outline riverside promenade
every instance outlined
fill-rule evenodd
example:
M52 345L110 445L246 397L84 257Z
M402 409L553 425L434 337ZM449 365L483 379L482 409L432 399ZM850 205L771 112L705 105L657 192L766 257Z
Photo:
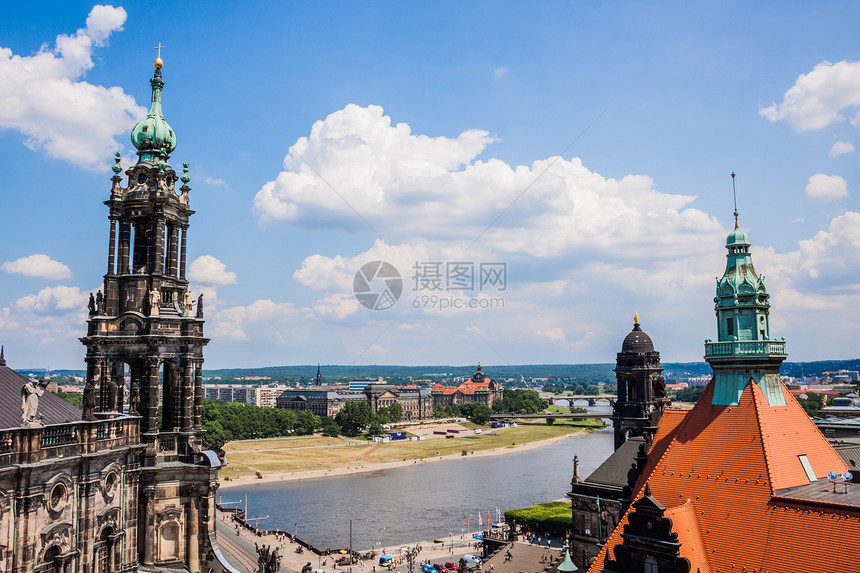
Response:
M298 573L309 563L313 569L331 573L350 570L348 565L336 566L332 558L341 555L323 556L303 548L301 555L295 551L300 545L291 541L289 537L283 536L279 539L272 535L260 535L241 527L237 536L235 524L230 522L229 513L217 511L217 539L222 551L231 564L240 572L251 573L257 571L257 556L255 545L277 547L283 572ZM379 566L378 561L384 548L386 555L399 555L402 549L410 549L420 545L422 551L417 555L414 571L420 573L420 562L441 563L448 561L458 562L461 557L467 554L480 554L480 550L475 548L475 541L471 533L384 547L379 549L375 558L352 566L352 573L381 573L388 569ZM505 573L509 571L542 571L545 567L541 560L546 555L551 559L557 559L560 553L557 542L550 548L517 541L512 547L515 563L503 561L503 551L497 554L482 566L483 572ZM394 572L407 573L408 567L405 561L394 567ZM371 550L367 549L358 551L362 556Z

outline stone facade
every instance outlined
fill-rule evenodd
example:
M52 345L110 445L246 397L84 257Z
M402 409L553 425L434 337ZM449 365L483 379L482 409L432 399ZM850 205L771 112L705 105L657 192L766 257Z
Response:
M187 229L190 215L187 167L179 178L167 162L177 140L161 113L161 59L157 59L152 84L152 103L149 114L135 126L131 136L140 160L126 171L128 187L122 185L120 158L117 154L110 196L108 254L103 290L90 297L86 336L80 339L86 348L87 370L83 412L65 413L53 394L34 398L42 417L24 424L0 415L0 568L5 572L94 573L121 571L162 571L219 572L233 569L221 563L215 537L214 498L221 459L205 445L201 420L202 408L203 326L202 296L195 311L185 274ZM0 383L21 390L26 380L0 363Z
M410 421L423 419L432 416L432 398L428 389L414 388L401 389L391 384L377 383L379 384L368 384L361 393L345 393L329 390L286 390L277 398L277 407L299 411L308 410L319 416L335 417L348 401L365 401L374 413L380 409L389 407L395 403L400 404L403 409L403 421Z
M486 377L482 371L480 363L478 363L477 370L469 380L463 383L459 387L451 388L438 384L432 388L433 407L459 406L469 403L476 403L485 405L490 408L496 400L503 399L503 389L502 385Z

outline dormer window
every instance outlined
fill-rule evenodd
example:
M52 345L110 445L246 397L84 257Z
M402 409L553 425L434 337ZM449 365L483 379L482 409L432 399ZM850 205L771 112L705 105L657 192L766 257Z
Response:
M146 133L148 130L148 126L143 126L142 128L142 132Z

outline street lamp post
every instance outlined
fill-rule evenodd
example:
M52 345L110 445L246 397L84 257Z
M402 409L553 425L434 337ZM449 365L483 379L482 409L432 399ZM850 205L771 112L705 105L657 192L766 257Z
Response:
M380 536L380 532L387 528L384 526L380 528L379 528L377 532L377 536L376 543L377 551L380 547L380 539L379 541Z

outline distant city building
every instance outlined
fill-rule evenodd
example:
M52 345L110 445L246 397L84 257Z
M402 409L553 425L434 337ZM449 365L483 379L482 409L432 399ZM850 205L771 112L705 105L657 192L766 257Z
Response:
M348 387L349 392L354 393L360 393L364 391L365 387L371 384L385 384L383 378L358 378L358 379L349 380Z
M371 379L358 391L350 391L298 389L289 389L281 393L276 402L278 408L297 410L308 410L320 416L334 417L350 401L366 402L373 412L378 412L380 408L387 407L397 403L403 408L403 421L412 421L427 418L432 415L432 398L429 389L411 386L399 388L380 379Z
M277 397L284 391L291 387L279 384L258 385L228 384L203 384L204 395L206 399L228 402L238 402L261 407L276 407Z
M462 382L459 386L452 388L438 384L432 387L433 407L459 406L469 403L476 403L485 405L492 408L493 403L503 397L503 389L502 385L486 377L482 370L479 361L475 374L470 378Z

